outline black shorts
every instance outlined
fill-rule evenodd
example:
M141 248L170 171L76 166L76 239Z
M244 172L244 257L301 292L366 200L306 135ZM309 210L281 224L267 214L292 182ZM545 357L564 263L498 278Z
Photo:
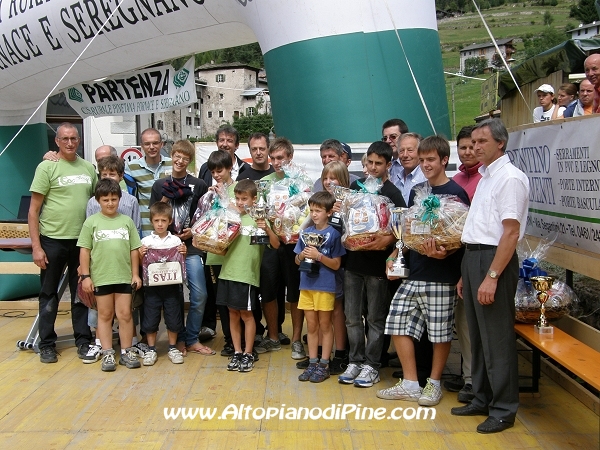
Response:
M122 284L113 284L101 286L96 286L94 290L94 296L103 296L113 294L115 293L120 294L132 294L132 288L130 284L124 283Z
M296 244L285 244L280 246L280 256L283 267L285 271L285 279L287 291L286 296L286 301L290 303L297 303L299 300L300 291L299 287L300 283L300 276L299 267L296 263L295 260L296 255L294 251Z
M260 270L260 286L259 290L261 303L268 303L276 300L279 288L279 284L283 274L281 263L278 250L267 246L264 251L263 257Z
M141 328L147 333L154 333L158 331L161 317L161 311L163 311L165 324L168 331L176 333L180 332L183 328L183 304L184 300L183 293L183 289L180 283L175 285L153 286L148 286L144 287L144 310Z
M257 287L244 283L228 280L219 279L217 292L216 303L218 305L226 306L231 309L240 310L254 310L259 308L257 301Z

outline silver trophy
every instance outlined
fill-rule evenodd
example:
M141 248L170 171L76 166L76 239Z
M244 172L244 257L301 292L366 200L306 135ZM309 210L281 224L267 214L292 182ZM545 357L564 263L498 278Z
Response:
M268 207L264 198L265 193L269 187L270 181L264 180L256 180L255 182L257 189L257 203L250 207L245 208L248 215L255 220L267 220ZM267 245L270 243L270 239L267 233L263 230L259 228L251 235L250 242L251 245Z
M306 246L314 247L318 249L328 241L329 234L326 235L318 233L312 232L304 232L304 231L300 233L300 237ZM319 262L309 258L307 258L300 262L299 271L306 272L309 274L318 274L320 270L320 266Z
M408 211L408 208L399 207L390 209L391 215L391 228L395 236L398 240L395 247L398 249L398 255L391 269L388 269L387 274L390 276L402 278L408 278L410 271L406 266L406 262L403 255L404 244L402 240L402 236L403 216L406 211Z
M337 202L338 201L343 202L348 194L352 193L351 189L340 186L330 182L330 187ZM329 225L340 228L342 225L342 214L338 212L334 212L329 219L328 222Z

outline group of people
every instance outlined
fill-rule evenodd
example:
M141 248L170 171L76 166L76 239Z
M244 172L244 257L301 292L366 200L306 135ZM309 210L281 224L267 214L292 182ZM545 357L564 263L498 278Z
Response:
M548 84L543 84L535 91L540 105L533 110L533 122L536 123L562 118L576 117L600 113L600 54L591 54L584 62L586 78L580 82L578 86L572 83L564 83L559 87L556 97L554 87Z
M347 172L353 155L350 146L332 138L323 142L320 149L323 170L308 201L312 224L304 231L324 235L320 249L301 240L293 243L282 242L265 219L254 220L247 212L257 201L256 180L284 180L284 166L294 158L293 144L282 136L270 142L268 136L255 132L248 140L252 164L246 163L236 156L240 136L231 125L217 130L217 148L199 170L198 179L186 170L196 154L192 144L184 140L173 143L170 158L161 154L162 144L159 132L149 128L140 135L144 157L125 164L111 147L102 146L96 153L100 181L93 165L77 156L79 138L76 127L65 122L57 130L58 153L39 164L31 186L32 197L29 220L34 262L41 268L40 315L40 360L44 363L57 362L55 326L58 282L66 264L71 292L73 326L78 355L86 364L102 360L102 371L115 371L117 363L112 343L112 322L115 314L119 321L120 364L132 369L157 362L156 337L162 310L168 334L168 359L180 365L187 352L213 356L216 352L202 342L215 336L217 310L226 343L220 354L230 357L226 370L250 372L261 353L281 350L282 345L291 344L291 356L302 371L298 380L319 383L337 374L339 383L368 388L380 381L379 373L391 336L403 370L398 384L376 392L378 398L411 401L427 406L437 405L442 398L441 375L449 353L455 319L463 358L464 383L458 397L466 406L451 409L453 415L488 415L477 431L484 433L499 432L513 425L518 405L517 355L513 325L518 265L514 248L524 232L528 205L528 180L504 155L509 135L501 121L493 118L461 131L457 137L460 171L452 180L445 174L450 155L449 141L439 136L422 137L409 131L403 120L393 118L382 125L382 139L369 145L364 162L366 174L381 181L380 193L398 207L409 207L415 202L415 188L428 183L433 194L455 196L471 207L462 236L464 248L448 251L429 238L424 255L412 250L403 250L411 274L405 281L388 277L387 270L399 256L393 235L377 235L361 252L343 248L340 229L328 219L341 208L332 191L334 184L359 191L365 180ZM210 190L226 196L241 215L241 231L223 256L202 252L192 245L191 221L199 201ZM140 262L152 252L172 248L185 270L189 294L189 312L185 317L182 284L143 286L144 300L139 319L132 316L131 300L140 294ZM97 315L75 299L78 281L83 292L96 295ZM286 300L289 304L292 327L291 339L282 332ZM268 236L269 245L250 245L250 237L259 229ZM427 378L420 383L419 358L428 355ZM122 177L134 180L135 197L126 192ZM180 214L182 203L188 208L174 229L174 209ZM307 323L308 359L302 340L304 318ZM92 340L91 326L96 328L96 341Z

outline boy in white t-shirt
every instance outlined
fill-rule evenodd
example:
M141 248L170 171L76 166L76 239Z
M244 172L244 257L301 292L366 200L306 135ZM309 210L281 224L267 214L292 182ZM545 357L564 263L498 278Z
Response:
M540 106L535 108L533 112L533 122L536 123L552 120L563 115L565 108L554 104L554 88L548 84L542 84L536 91L536 93ZM556 114L554 114L557 108Z

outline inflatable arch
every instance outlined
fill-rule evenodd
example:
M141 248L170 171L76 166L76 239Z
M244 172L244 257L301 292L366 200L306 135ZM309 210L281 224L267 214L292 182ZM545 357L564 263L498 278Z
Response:
M348 142L370 142L379 137L381 123L392 117L403 117L411 130L427 135L434 131L449 136L449 121L434 1L393 0L5 0L0 0L0 153L47 95L75 84L108 76L188 54L250 43L258 41L263 52L277 134L290 138L295 143L317 143L336 136ZM17 211L20 197L26 194L36 166L47 147L44 105L0 158L2 173L0 180L0 218L13 219L7 211ZM52 93L54 85L68 72ZM99 34L84 51L98 30Z

